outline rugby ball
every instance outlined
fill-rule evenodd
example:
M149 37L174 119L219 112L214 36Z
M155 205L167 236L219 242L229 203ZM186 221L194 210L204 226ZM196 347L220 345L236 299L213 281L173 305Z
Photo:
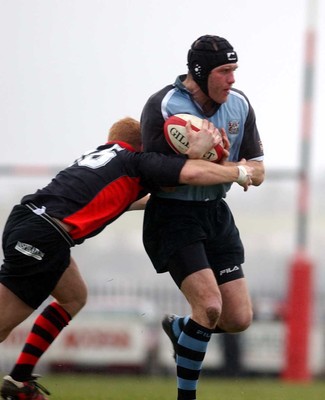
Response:
M194 131L200 131L202 124L202 119L196 116L189 114L175 114L170 117L165 121L164 126L164 134L167 141L170 146L176 153L180 154L184 154L188 150L189 144L187 139L186 124L189 119L191 122L191 126ZM222 158L223 154L223 148L222 142L203 155L203 159L214 162L218 162Z

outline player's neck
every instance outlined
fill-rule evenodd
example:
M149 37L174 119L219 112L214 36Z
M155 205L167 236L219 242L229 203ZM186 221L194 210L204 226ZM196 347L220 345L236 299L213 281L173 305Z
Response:
M204 115L208 117L214 114L219 107L220 106L216 103L203 92L197 84L191 77L187 76L185 80L184 79L183 84L191 94L192 95L192 99L200 106L202 110Z

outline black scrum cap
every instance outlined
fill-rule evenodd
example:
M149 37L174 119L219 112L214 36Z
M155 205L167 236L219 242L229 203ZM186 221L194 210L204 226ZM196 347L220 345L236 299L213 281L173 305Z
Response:
M230 43L222 37L210 35L206 35L198 38L192 45L188 53L187 62L188 60L188 68L194 80L205 94L208 95L208 89L207 85L208 81L208 77L212 69L225 64L234 63L238 61L237 55Z

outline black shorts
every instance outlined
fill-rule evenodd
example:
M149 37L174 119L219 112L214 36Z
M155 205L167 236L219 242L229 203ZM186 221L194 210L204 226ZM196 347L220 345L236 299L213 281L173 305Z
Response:
M211 268L215 274L218 285L244 276L241 265L244 261L244 249L231 212L225 201L221 200L202 202L197 202L162 199L153 196L147 204L144 218L143 235L143 242L147 253L157 272L161 273L169 271L179 287L184 278L192 273L205 268Z
M28 305L35 309L50 295L70 262L70 250L71 244L63 237L67 234L61 230L58 226L55 227L50 223L40 216L35 214L24 205L16 205L9 216L4 229L2 242L4 257L4 262L0 270L0 282L7 287L17 296Z

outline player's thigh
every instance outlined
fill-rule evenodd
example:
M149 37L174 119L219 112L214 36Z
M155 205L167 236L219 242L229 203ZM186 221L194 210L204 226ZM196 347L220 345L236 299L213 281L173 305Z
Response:
M19 298L9 289L0 282L0 340L3 341L13 328L14 328L27 318L34 310Z
M221 295L213 272L210 268L206 268L191 274L184 279L181 285L181 290L184 295L192 307L192 309L201 308L205 308L210 306L214 306L221 307Z
M253 316L251 299L248 288L247 282L245 278L240 278L223 284L219 286L222 298L222 312L219 320L218 325L228 331L232 332L236 332L244 330L250 325Z
M87 300L87 287L85 282L81 275L77 265L72 257L70 263L68 267L63 274L60 279L55 288L51 294L66 310L72 317L77 314L80 310L85 304Z

